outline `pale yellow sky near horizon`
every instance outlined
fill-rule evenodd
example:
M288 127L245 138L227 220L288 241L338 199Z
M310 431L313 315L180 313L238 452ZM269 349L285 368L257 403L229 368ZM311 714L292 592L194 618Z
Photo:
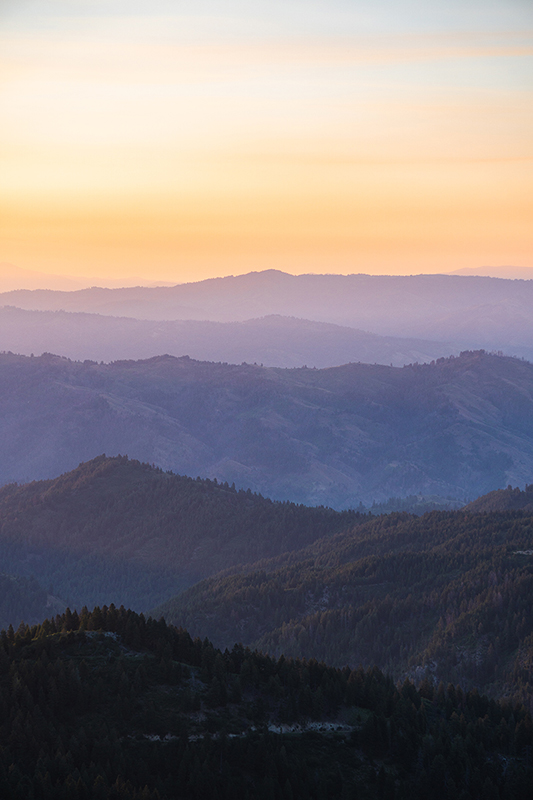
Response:
M491 12L468 18L460 3L436 3L444 15L430 15L413 0L409 17L386 24L371 16L369 3L313 2L305 26L297 14L300 4L225 3L205 0L196 14L175 11L187 4L41 1L18 5L0 0L0 262L31 270L73 276L158 279L178 282L269 268L294 272L429 273L499 264L533 266L533 15L524 2L493 2ZM393 7L385 0L377 0L382 12Z

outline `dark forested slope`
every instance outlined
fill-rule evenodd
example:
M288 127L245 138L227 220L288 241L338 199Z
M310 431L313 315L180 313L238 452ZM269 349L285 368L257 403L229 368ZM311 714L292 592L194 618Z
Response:
M435 688L426 683L418 690L408 680L398 687L377 669L334 669L316 661L274 659L238 646L222 654L206 640L192 640L188 633L112 606L66 613L40 625L1 632L0 651L0 796L8 800L225 800L345 800L349 798L365 800L451 800L530 800L533 777L531 715L523 705L501 703L451 685Z
M533 366L527 362L489 355L480 350L430 364L395 368L354 363L330 369L268 369L257 366L208 363L164 356L143 361L106 364L72 362L56 356L28 357L0 354L0 481L52 477L102 453L122 453L186 475L204 475L258 491L273 498L344 507L412 494L449 496L468 499L505 485L529 482L533 469Z
M72 604L103 603L111 597L141 609L146 609L196 580L230 566L302 547L318 538L333 534L366 518L360 514L274 502L246 491L204 480L177 476L123 457L108 458L101 456L56 479L21 486L9 485L0 490L0 562L5 570L20 575L35 576L44 587L52 584L54 592ZM18 623L21 618L9 620Z
M510 484L506 489L498 489L478 498L465 506L465 510L474 513L479 513L496 511L519 510L523 510L533 513L533 484L526 485L523 492L517 487L513 488Z
M315 543L303 551L248 567L244 574L217 576L202 582L154 611L173 623L186 626L193 634L208 635L218 646L230 646L235 640L280 655L325 659L337 665L350 664L376 665L399 678L408 674L421 680L424 676L479 687L497 696L505 693L530 697L533 692L533 516L521 511L481 514L458 512L433 512L422 517L397 514L376 518L353 530Z

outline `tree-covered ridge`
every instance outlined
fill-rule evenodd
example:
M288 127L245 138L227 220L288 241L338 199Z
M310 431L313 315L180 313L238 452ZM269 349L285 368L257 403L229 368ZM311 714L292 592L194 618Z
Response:
M121 456L112 458L101 456L54 480L35 482L21 486L9 485L0 489L0 560L5 571L30 576L35 573L43 586L50 587L71 606L108 602L111 596L140 610L145 610L205 576L237 564L273 556L294 548L300 548L319 538L326 537L366 519L364 514L349 511L339 512L326 508L310 508L292 503L274 502L259 495L214 481L177 476Z
M533 773L533 730L530 713L520 704L499 703L455 686L423 684L418 691L409 680L397 686L377 669L335 669L315 660L275 659L236 645L231 651L216 650L208 640L192 639L187 632L124 609L112 606L66 613L36 626L1 632L0 644L0 795L7 800L205 800L253 800L323 800L327 798L377 800L472 799L529 800Z
M358 510L365 510L375 516L397 512L404 512L420 516L434 510L446 511L459 509L465 506L464 502L460 501L449 496L445 497L434 495L409 495L405 497L392 497L385 501L380 503L375 502L366 507L362 506L358 506Z
M378 666L398 678L408 675L419 681L425 676L477 687L494 695L533 696L533 619L530 600L533 589L533 517L521 511L477 515L461 512L433 512L420 518L401 513L373 519L353 530L313 544L305 550L251 566L245 574L216 576L202 582L155 610L170 621L210 637L219 647L238 641L265 650L275 656L315 657L340 666L346 663Z
M501 489L495 490L473 501L464 507L464 510L474 513L479 513L497 511L518 510L522 510L533 513L533 484L526 484L524 492L517 487L513 488L510 484L506 489Z

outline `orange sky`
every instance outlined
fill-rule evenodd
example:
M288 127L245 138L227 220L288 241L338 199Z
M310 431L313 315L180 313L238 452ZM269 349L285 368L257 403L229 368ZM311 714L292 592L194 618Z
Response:
M533 16L526 3L499 4L509 24L480 16L477 30L456 6L456 18L423 18L415 2L412 19L383 30L363 17L348 17L347 3L313 3L315 28L301 29L282 7L256 4L253 20L237 2L234 16L205 0L202 15L186 19L167 13L175 6L137 3L134 15L119 3L77 3L75 16L69 3L32 3L32 15L19 15L13 3L0 16L0 260L22 268L65 275L120 278L135 275L178 282L272 267L292 271L399 273L446 271L489 264L532 265L533 108L532 95ZM337 7L340 30L322 30L320 13L334 15ZM228 27L217 25L216 8Z

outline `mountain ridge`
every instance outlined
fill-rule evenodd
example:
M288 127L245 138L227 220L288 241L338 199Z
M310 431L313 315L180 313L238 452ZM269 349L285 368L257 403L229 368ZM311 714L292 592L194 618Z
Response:
M102 453L127 453L133 458L182 474L202 475L246 487L275 499L341 508L386 501L392 496L436 495L465 501L500 486L529 483L533 466L533 366L525 361L495 356L480 351L426 364L400 368L354 363L322 370L305 368L285 369L201 362L185 357L160 356L142 361L119 361L106 365L74 362L48 354L33 358L0 353L0 481L50 478Z
M0 308L0 339L2 349L25 355L47 352L59 353L74 360L92 360L108 362L117 360L150 358L165 352L178 357L186 354L195 360L256 363L287 368L306 365L323 368L353 361L399 365L416 361L422 362L460 352L449 343L387 337L327 323L274 315L240 322L154 321L123 317L111 317L81 312L49 311L31 311L5 306Z
M0 305L9 305L28 310L86 312L158 321L181 320L236 322L274 314L360 329L379 335L447 342L459 350L484 348L533 359L533 280L451 275L375 276L362 274L344 275L291 275L275 269L166 287L135 287L116 289L94 288L71 292L35 291L17 291L0 294Z
M157 320L184 319L198 319L218 321L236 321L274 314L292 316L354 327L385 335L420 337L420 325L426 326L426 333L420 338L431 339L430 330L448 315L468 309L473 318L475 308L494 305L505 307L505 303L511 303L513 312L519 308L531 323L531 299L533 295L533 281L450 275L374 276L362 274L346 275L291 275L275 269L166 287L109 289L101 288L86 289L73 292L35 291L17 291L0 294L0 304L29 309L79 311ZM493 347L494 330L484 330L485 340L477 342L478 346ZM512 316L506 315L506 323L513 323ZM498 335L504 332L500 327Z
M53 480L33 482L22 486L10 485L0 488L0 557L6 571L29 578L35 574L42 585L52 585L55 593L77 607L108 602L111 592L117 601L142 610L204 577L225 568L280 553L355 524L366 515L352 511L339 512L325 508L313 508L278 502L215 482L166 473L159 469L122 456L111 458L100 456Z

